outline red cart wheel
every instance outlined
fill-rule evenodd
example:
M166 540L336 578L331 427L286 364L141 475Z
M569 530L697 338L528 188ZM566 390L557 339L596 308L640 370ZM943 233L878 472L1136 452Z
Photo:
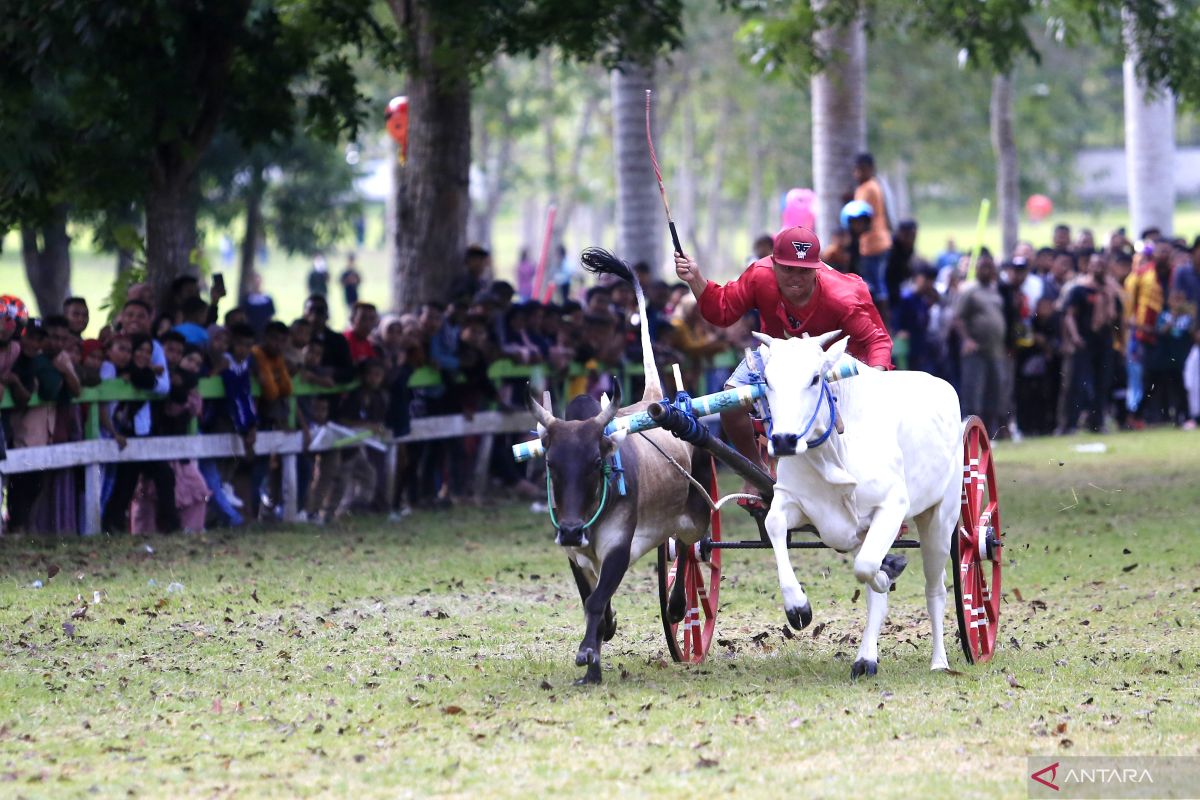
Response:
M994 653L998 629L1001 585L1002 537L996 478L990 440L986 428L978 417L971 416L965 423L962 507L960 525L952 540L951 552L960 638L966 659L973 664L989 661Z
M719 603L719 593L721 577L721 550L706 547L705 539L680 551L681 543L673 537L658 548L658 574L660 610L669 651L676 662L700 663L706 658L712 643ZM668 604L672 589L678 580L682 580L685 600L685 615L681 622L673 624L669 617ZM720 514L713 511L709 541L720 542ZM712 497L717 497L715 462L709 491Z

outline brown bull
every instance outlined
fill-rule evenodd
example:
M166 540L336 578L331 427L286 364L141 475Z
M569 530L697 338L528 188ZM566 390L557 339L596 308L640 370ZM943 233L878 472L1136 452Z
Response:
M605 435L605 427L617 417L644 411L650 403L664 398L653 357L646 324L641 332L646 387L640 402L621 409L619 388L607 408L586 395L572 399L562 420L555 417L530 396L526 404L540 426L557 522L556 542L566 550L585 610L585 632L575 659L578 666L587 666L587 673L577 683L600 683L600 641L612 639L617 625L610 601L631 563L674 536L690 545L707 534L711 514L706 499L681 471L686 468L701 485L710 485L711 458L664 431L656 429L628 436L624 430ZM636 278L626 265L607 251L589 248L581 258L590 271L616 275L634 284L641 320L647 319L644 296ZM683 581L677 581L668 608L675 622L684 616ZM612 456L619 450L621 475L612 468ZM623 478L625 493L618 490Z

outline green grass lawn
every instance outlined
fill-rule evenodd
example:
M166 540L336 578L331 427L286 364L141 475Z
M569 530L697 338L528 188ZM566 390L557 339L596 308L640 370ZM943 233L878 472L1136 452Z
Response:
M826 551L792 554L820 626L787 637L770 552L727 552L717 635L725 641L701 667L668 664L658 613L652 558L635 565L615 600L620 630L605 654L604 685L577 689L573 656L583 629L579 601L564 559L552 543L547 520L516 504L413 515L397 526L367 518L342 529L290 528L234 534L85 540L54 547L26 540L0 540L0 796L549 796L610 796L1023 797L1026 754L1199 754L1200 648L1199 439L1197 434L1157 431L1104 437L1106 454L1076 453L1083 437L997 445L1007 551L1000 652L987 666L965 664L947 608L947 645L954 674L932 674L919 560L899 582L881 643L880 674L852 685L848 676L866 611L845 558ZM747 519L728 513L727 537L753 535Z

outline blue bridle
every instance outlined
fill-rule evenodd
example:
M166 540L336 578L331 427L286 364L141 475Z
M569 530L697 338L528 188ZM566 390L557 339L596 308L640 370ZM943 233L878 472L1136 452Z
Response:
M806 442L809 449L818 447L828 440L836 425L837 419L837 412L836 399L832 394L827 381L823 377L820 379L821 393L815 408L803 431L798 434L798 438L803 438L811 431L818 417L823 403L827 403L829 408L829 421L826 430L816 439Z
M798 438L803 438L811 431L820 413L822 404L827 403L829 407L829 423L824 433L815 439L806 442L806 446L811 449L820 446L827 441L836 426L837 418L837 399L830 390L828 381L824 375L820 376L821 393L813 412L802 432L798 434ZM758 350L754 350L753 354L755 358L757 369L752 369L752 374L756 382L766 385L764 364ZM768 440L773 434L773 419L769 407L764 398L763 405L765 412L763 416L767 430ZM842 377L858 373L856 368L852 373L848 373Z

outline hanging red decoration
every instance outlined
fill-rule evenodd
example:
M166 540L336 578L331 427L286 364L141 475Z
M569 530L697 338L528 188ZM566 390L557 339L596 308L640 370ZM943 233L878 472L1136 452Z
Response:
M405 162L407 157L408 123L409 104L407 96L396 96L388 103L385 117L387 130L392 139L399 145L399 156L401 163Z

